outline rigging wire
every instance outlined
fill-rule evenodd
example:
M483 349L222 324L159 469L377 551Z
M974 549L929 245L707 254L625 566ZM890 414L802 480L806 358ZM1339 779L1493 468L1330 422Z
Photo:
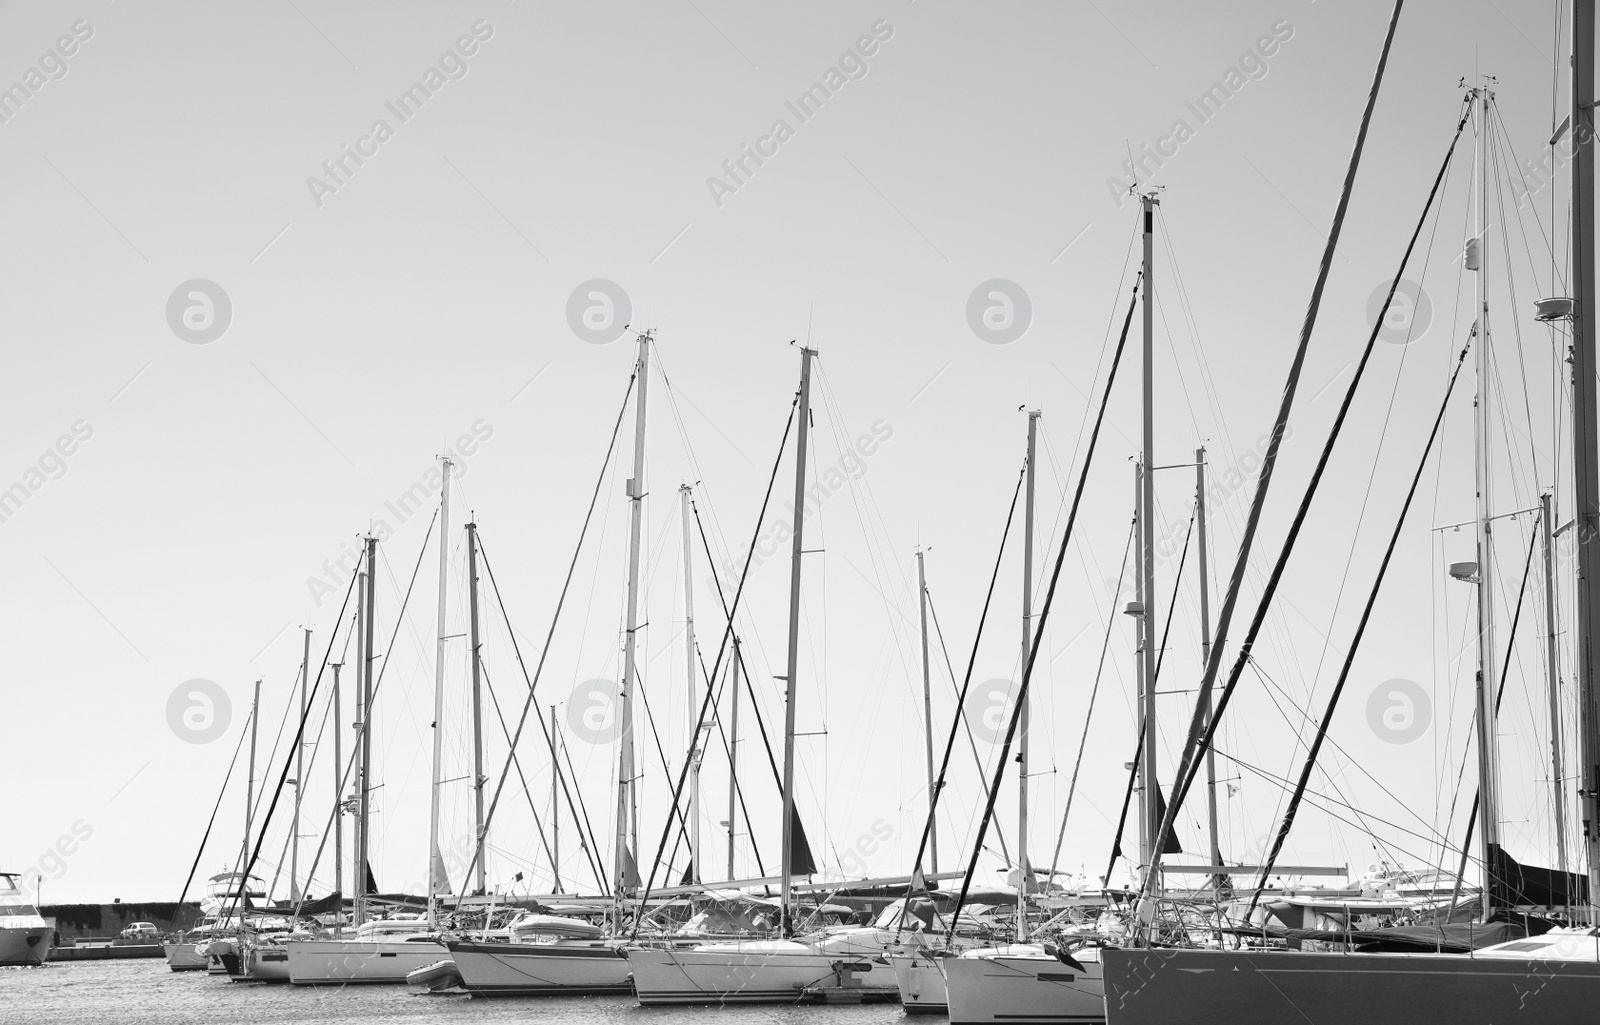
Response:
M1291 828L1325 738L1357 654L1416 493L1444 419L1453 390L1476 331L1476 324L1459 354L1455 372L1451 377L1383 557L1321 722L1271 850L1262 867L1262 877L1252 897L1245 918L1253 912ZM1490 586L1486 580L1479 586Z
M543 649L533 675L527 682L529 691L510 746L513 756L522 735L529 712L535 701L535 689L550 649L550 643L561 615L586 534L592 519L628 406L628 400L638 379L638 368L637 363L629 379L600 471L550 624ZM508 755L484 821L486 830L493 820L512 762ZM475 854L472 862L468 866L469 873L474 868L479 855ZM517 657L521 665L520 652Z
M952 912L947 942L953 940L960 912L969 892L991 815L1022 712L1026 705L1030 685L1079 509L1118 369L1125 347L1143 276L1142 271L1131 289L1128 310L1106 382L1074 493L1071 508L1058 549L1045 599L1033 637L996 769L987 808L980 821L978 834L963 882L961 893ZM1019 865L1026 863L1026 851L1019 851ZM1025 891L1027 880L1019 878L1019 886Z
M1095 702L1101 681L1113 625L1115 621L1115 606L1127 568L1128 557L1137 525L1136 516L1130 523L1130 528L1119 571L1118 588L1112 595L1113 614L1108 616L1102 646L1082 732L1064 809L1047 880L1051 880L1055 877L1066 829L1085 749L1087 745ZM1185 553L1189 543L1186 538Z
M1199 769L1203 751L1209 746L1231 698L1274 595L1375 346L1382 323L1381 315L1388 310L1471 110L1464 113L1414 231L1346 393L1240 648L1226 685L1208 722L1205 715L1226 644L1228 627L1269 488L1278 453L1338 239L1403 2L1396 0L1384 45L1308 309L1254 497L1193 716L1184 753L1152 855L1155 859ZM1141 885L1141 894L1146 893L1157 872L1150 871Z

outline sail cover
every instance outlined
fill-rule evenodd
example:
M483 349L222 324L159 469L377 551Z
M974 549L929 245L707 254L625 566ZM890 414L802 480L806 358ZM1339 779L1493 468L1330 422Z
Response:
M1520 864L1498 845L1491 845L1490 858L1492 866L1490 892L1493 905L1500 907L1535 906L1556 907L1586 904L1588 899L1586 876Z

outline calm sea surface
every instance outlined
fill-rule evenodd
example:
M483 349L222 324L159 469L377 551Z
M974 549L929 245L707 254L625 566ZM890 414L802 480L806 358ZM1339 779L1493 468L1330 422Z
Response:
M0 1023L7 1025L142 1025L158 1023L177 1025L314 1025L321 1023L387 1023L572 1022L587 1025L707 1025L708 1016L720 1025L873 1025L907 1022L899 1005L714 1008L640 1008L631 997L472 999L465 997L419 995L406 986L299 987L288 985L237 984L199 972L171 973L163 959L48 964L39 968L0 968Z

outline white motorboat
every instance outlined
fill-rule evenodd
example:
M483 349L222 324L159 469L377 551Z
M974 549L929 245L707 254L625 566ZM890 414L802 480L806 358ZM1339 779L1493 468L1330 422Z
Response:
M18 874L0 872L0 966L36 966L43 963L52 947L52 929L33 904L29 903L21 888Z
M1016 1021L1051 1023L1106 1021L1105 992L1099 948L1082 948L1067 956L1077 963L1069 963L1034 944L1014 944L999 947L982 948L940 960L948 990L948 1012L952 1025Z

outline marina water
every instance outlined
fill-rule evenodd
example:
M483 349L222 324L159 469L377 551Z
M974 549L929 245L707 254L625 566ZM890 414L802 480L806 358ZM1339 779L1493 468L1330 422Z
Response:
M799 1007L641 1008L632 996L603 997L474 999L462 996L426 996L404 986L307 987L233 983L201 973L172 973L162 959L48 964L38 968L0 968L0 1025L42 1025L49 1022L76 1025L211 1025L224 1021L253 1025L332 1025L336 1023L556 1022L589 1025L632 1023L655 1025L692 1025L714 1015L718 1025L740 1025L758 1022L768 1025L875 1025L906 1020L899 1005Z

